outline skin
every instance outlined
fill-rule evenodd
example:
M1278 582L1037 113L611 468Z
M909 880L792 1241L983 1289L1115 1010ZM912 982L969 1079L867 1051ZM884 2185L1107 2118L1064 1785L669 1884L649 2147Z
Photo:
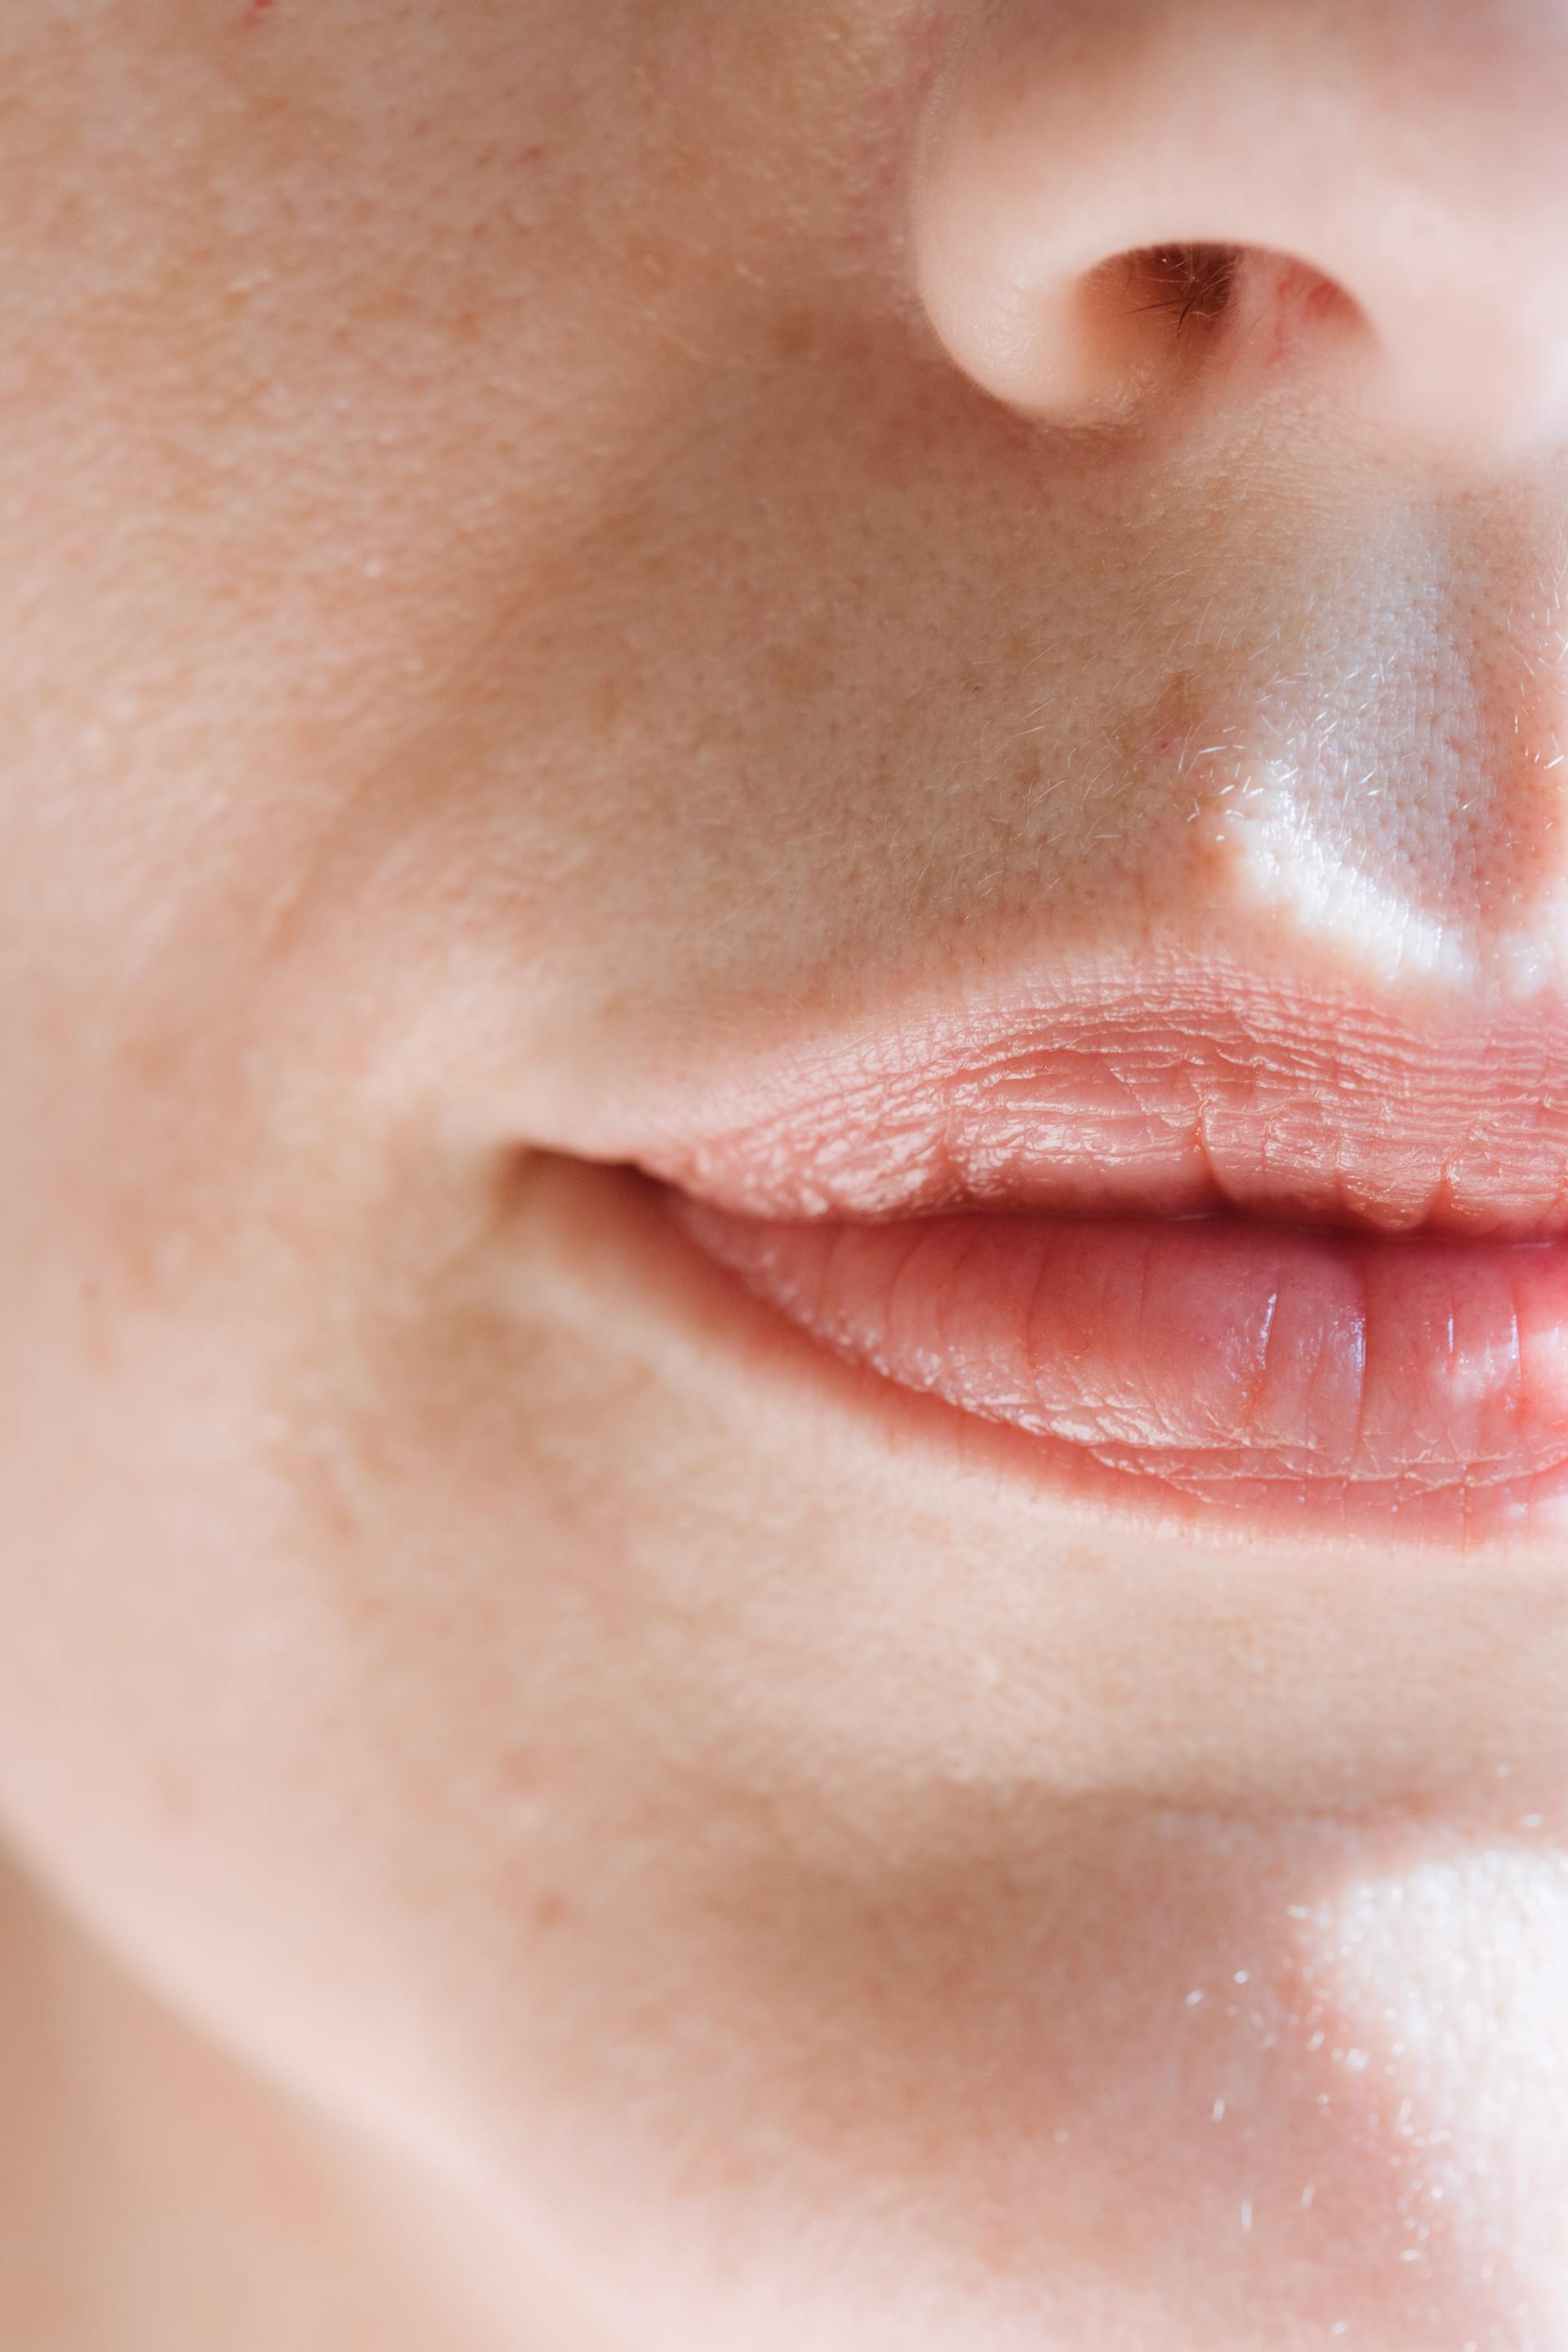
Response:
M1283 2352L1339 2339L1395 2352L1545 2352L1568 2333L1566 1563L1553 1548L1446 1559L1142 1534L1044 1500L980 1433L872 1412L849 1376L731 1323L595 1160L690 1082L923 985L1047 953L1172 945L1313 981L1350 969L1417 1018L1457 999L1528 1005L1562 977L1564 543L1568 8L1514 0L278 0L268 8L33 0L0 26L0 200L7 230L0 597L0 1080L6 1102L0 1801L8 1845L0 2333L48 2352L151 2347L909 2352ZM1261 248L1225 332L1079 280L1128 248L1183 238Z

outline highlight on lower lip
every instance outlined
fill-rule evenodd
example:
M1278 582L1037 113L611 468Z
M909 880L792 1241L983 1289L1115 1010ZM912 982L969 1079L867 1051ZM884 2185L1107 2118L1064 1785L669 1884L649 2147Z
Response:
M1568 1242L1474 1242L1316 1232L1235 1218L1077 1220L1026 1214L942 1214L882 1222L764 1221L671 1193L677 1217L702 1249L816 1341L898 1384L1039 1438L1047 1465L1068 1464L1194 1519L1240 1513L1258 1522L1462 1541L1563 1525L1568 1496Z

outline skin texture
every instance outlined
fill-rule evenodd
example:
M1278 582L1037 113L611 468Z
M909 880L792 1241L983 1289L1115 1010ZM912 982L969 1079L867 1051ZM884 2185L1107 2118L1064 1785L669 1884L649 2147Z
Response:
M1043 1502L990 1433L912 1399L896 1420L676 1248L652 1205L596 1163L690 1087L910 993L1057 955L1176 950L1318 986L1350 973L1415 1024L1486 1004L1521 1019L1562 986L1568 847L1563 688L1568 7L1510 0L276 0L268 8L33 0L0 23L0 184L6 256L0 601L0 1082L7 1107L0 1483L0 1805L8 1842L0 2335L52 2352L795 2350L1552 2352L1568 2340L1566 1561L1553 1550L1437 1559L1143 1535ZM1117 257L1178 239L1247 249L1222 316L1183 315Z

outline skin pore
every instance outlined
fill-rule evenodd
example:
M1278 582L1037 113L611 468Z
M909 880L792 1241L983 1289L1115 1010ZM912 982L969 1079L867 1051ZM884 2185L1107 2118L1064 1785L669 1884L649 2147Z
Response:
M1568 2336L1567 1585L1560 1540L1438 1549L1151 1528L1042 1494L981 1430L873 1406L863 1380L744 1322L612 1166L710 1080L900 1004L1071 958L1154 959L1364 996L1413 1027L1552 1003L1567 942L1565 6L1489 0L288 0L265 7L32 0L0 26L0 195L5 231L0 1073L7 1108L0 1800L5 1839L0 2335L44 2352L1555 2352Z

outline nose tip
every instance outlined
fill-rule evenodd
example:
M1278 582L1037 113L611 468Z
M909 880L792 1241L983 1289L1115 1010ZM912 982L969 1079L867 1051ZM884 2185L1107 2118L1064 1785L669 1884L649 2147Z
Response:
M936 331L974 382L1009 404L1053 424L1100 423L1128 415L1163 388L1198 375L1239 395L1270 383L1310 383L1375 437L1403 436L1505 460L1568 436L1568 11L1513 0L1329 0L1310 8L1287 0L1004 0L970 19L931 93L921 131L914 189L913 250L921 295Z

